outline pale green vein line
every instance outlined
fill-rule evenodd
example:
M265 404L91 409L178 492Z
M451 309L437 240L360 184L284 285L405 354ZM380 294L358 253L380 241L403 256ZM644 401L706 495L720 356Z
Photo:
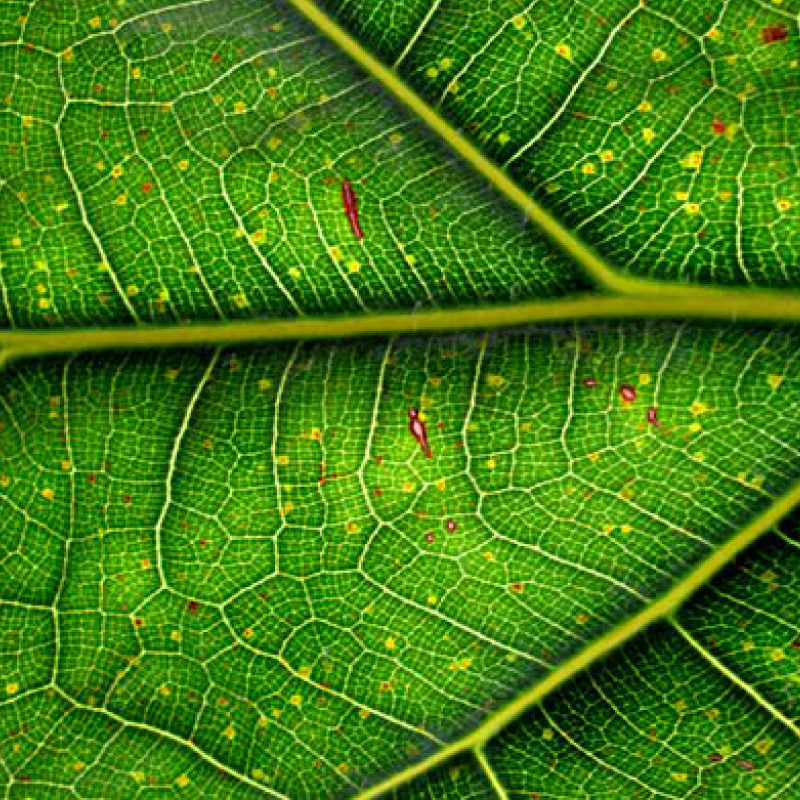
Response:
M765 697L752 685L742 679L711 653L688 631L682 625L673 614L667 619L673 627L701 656L730 681L740 689L748 694L755 702L800 739L800 728Z
M419 38L427 27L441 4L442 0L434 0L431 5L426 15L414 33L409 39L404 49L393 64L395 70L414 47Z
M147 724L125 719L107 708L90 706L76 700L57 685L53 683L53 689L78 710L106 716L121 726L148 732L155 737L161 737L173 742L189 750L202 760L220 770L224 771L244 784L278 800L291 800L287 796L259 783L228 765L221 762L212 755L199 748L195 743L188 739L183 738L167 730L153 727Z
M800 296L772 292L719 290L695 297L658 296L620 297L592 293L563 299L496 306L367 315L355 317L309 317L287 320L256 320L151 326L29 331L12 330L0 332L0 366L10 360L70 352L136 348L210 346L244 344L275 340L320 339L339 339L347 337L497 328L533 323L584 319L659 318L737 320L800 321Z
M533 684L466 735L427 757L409 766L358 794L354 800L371 800L423 774L460 753L482 746L516 719L573 678L654 623L669 616L696 591L800 502L800 480L788 491L675 583L661 596L557 666L541 680Z
M504 788L481 747L475 747L472 752L489 781L499 800L509 800L509 796Z

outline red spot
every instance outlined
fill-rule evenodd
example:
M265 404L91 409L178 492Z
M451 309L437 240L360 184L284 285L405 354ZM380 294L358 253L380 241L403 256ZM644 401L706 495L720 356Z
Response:
M523 587L522 583L516 582L512 584L511 585L511 589L516 593L520 593L523 591Z
M718 762L723 761L723 756L717 753L713 753L708 756L708 757L710 761L714 762Z
M123 496L123 502L129 506L132 502L132 496L128 494L124 495Z
M624 384L619 387L619 394L622 399L627 402L631 402L635 400L636 396L636 391L631 385Z
M597 386L598 382L593 378L585 378L582 383L585 387L589 388L593 388Z
M456 530L457 526L456 522L452 519L448 519L446 525L447 530L452 532Z
M649 423L657 427L661 427L661 423L658 417L658 411L656 407L649 407L647 413L647 419Z
M755 768L755 764L751 761L744 760L740 760L736 762L738 765L743 767L744 769L751 770Z
M87 477L88 482L93 484L96 480L96 476L93 474L89 474Z
M220 53L216 52L215 51L212 55L212 61L216 63L220 61L222 57Z
M800 640L796 640L792 641L790 646L795 649L800 648Z
M425 541L428 543L433 543L435 539L434 534L430 532L429 532L425 534Z
M321 485L325 485L327 481L328 480L324 477L321 477L319 480L319 484Z
M726 127L725 123L718 118L715 118L711 124L712 131L717 134L720 135L725 133Z
M200 605L198 601L189 601L186 606L187 610L191 613L196 613L199 609L199 605Z
M377 465L381 466L383 462L383 458L379 456L377 458L376 456L376 461Z
M375 495L373 496L379 497L382 495L382 491L380 488L376 488L373 493Z
M152 190L153 186L152 182L149 182L149 181L142 184L142 191L146 194L150 193Z
M135 618L134 621L134 625L137 627L142 627L144 624L144 620L141 618Z
M767 44L779 41L784 41L787 37L787 30L783 24L766 27L761 30L761 39L763 43Z

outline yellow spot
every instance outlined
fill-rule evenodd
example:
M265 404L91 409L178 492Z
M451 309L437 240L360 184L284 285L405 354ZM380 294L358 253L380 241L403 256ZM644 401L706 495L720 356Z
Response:
M644 128L642 131L642 135L643 139L647 144L651 143L654 139L656 135L655 130L651 128Z
M402 492L409 493L413 491L415 487L414 483L410 481L405 481L402 486Z
M617 90L618 86L619 85L617 80L609 80L606 85L606 89L610 91Z
M681 162L682 166L687 169L699 169L702 163L703 157L702 151L693 151L686 155Z
M126 290L127 295L132 297L137 295L139 292L138 286L134 285L129 285Z
M402 142L404 138L403 134L396 133L389 136L389 140L392 145L397 145Z
M49 299L45 298L41 298L38 300L38 304L39 308L43 309L47 309L49 308L51 304Z
M471 658L463 658L460 662L460 668L463 669L467 669L471 666L472 660Z
M353 522L348 522L345 526L346 532L351 533L356 533L359 531L359 527Z
M486 560L490 562L494 562L496 559L495 560L495 555L490 551L485 551L482 555Z
M444 479L441 479L436 482L436 486L439 491L444 491L445 489L445 484L446 486Z
M706 34L707 37L715 41L720 39L722 33L717 29L712 27Z
M255 243L260 244L265 241L265 236L266 232L263 228L255 231L252 235L252 239Z
M600 152L600 160L604 163L608 163L612 161L614 157L612 150L605 150Z
M583 165L582 170L583 174L588 175L592 175L596 173L596 167L594 163L588 162Z
M769 739L765 739L760 741L756 743L755 748L758 753L762 755L768 754L772 747L773 742Z
M749 652L755 648L755 643L751 641L747 641L743 643L742 647L745 652Z
M428 595L426 599L428 604L432 605L436 604L438 599L437 596L433 595Z
M689 214L695 214L699 213L700 209L700 205L696 203L686 203L684 207L685 211Z
M385 642L385 647L388 649L395 649L396 645L396 640L392 637L388 637Z
M768 383L773 389L777 389L783 381L783 376L775 375L769 375L767 379Z
M676 200L680 202L686 202L688 199L688 193L684 191L676 191L675 196Z
M357 260L352 260L348 262L347 261L347 265L349 273L358 273L360 270L360 264Z
M143 783L146 777L144 772L139 771L131 772L131 777L138 783Z
M660 48L656 48L651 52L651 57L654 62L662 62L668 59L667 53L664 50Z
M123 174L124 170L121 164L117 164L112 168L111 173L113 178L119 178Z
M254 768L251 772L252 777L257 780L265 780L266 776L265 772L259 768Z
M262 392L272 387L272 381L269 379L260 379L258 385L258 387Z
M301 273L299 269L295 267L291 267L288 271L289 276L295 280L301 277Z
M497 135L497 140L499 144L504 145L509 142L511 137L508 133L503 132Z
M688 773L672 773L673 779L679 782L686 782L688 778Z
M292 695L290 698L290 705L300 708L302 704L302 697L299 695Z
M9 694L15 694L18 690L19 688L17 683L9 683L6 687L6 692Z
M585 613L579 613L575 618L576 623L582 626L586 624L589 620L589 616Z
M595 463L600 459L600 455L597 453L592 453L588 455L589 460Z
M437 77L439 73L438 69L434 67L431 67L426 70L426 76L433 79Z
M66 472L70 470L72 465L73 464L69 461L63 461L62 464L62 470Z
M787 211L792 207L792 203L785 199L780 199L776 201L776 206L779 212L783 213Z
M40 492L45 499L52 500L54 499L54 490L51 488L45 488Z
M761 794L767 791L767 787L763 784L756 784L753 788L753 793ZM781 2L781 0L773 0L773 2Z
M17 247L21 247L22 245L22 241L20 237L16 236L12 238L11 242L12 246Z
M289 501L281 505L280 512L282 516L286 516L294 510L294 506L293 502Z
M365 709L361 709L359 712L359 716L362 720L366 720L369 717L370 713L369 711Z
M633 491L629 488L625 487L619 492L619 496L621 499L628 500L632 499L634 495Z
M285 466L289 464L289 460L288 456L282 455L277 457L277 461L278 465L283 466Z
M738 61L738 54L730 54L725 56L725 63L731 66L735 65Z
M235 728L230 725L225 728L224 734L229 740L233 740L235 737Z
M498 375L489 375L487 381L489 385L495 388L500 388L506 383L506 379L502 376Z
M405 256L405 260L408 265L413 267L415 265L416 261L416 256L412 255L409 254Z
M240 308L244 308L248 306L248 300L245 294L241 293L234 296L233 300L236 306Z
M563 43L556 46L555 49L556 54L566 59L571 60L572 54L571 47L567 44Z
M162 301L168 301L170 296L169 294L169 290L164 288L159 291L159 299Z
M74 60L74 53L73 48L69 47L62 52L61 56L64 60L68 62Z
M5 475L0 475L0 486L6 487L10 485L10 480L9 476Z
M182 636L180 631L175 630L171 632L170 637L172 640L177 642L181 641Z
M131 71L131 75L133 79L140 79L142 74L141 68L137 67L133 67Z
M336 246L329 247L329 253L331 257L335 260L341 260L342 256L342 252L340 247Z
M525 27L526 23L526 19L523 15L517 14L512 19L512 23L516 29L520 30Z
M83 770L85 766L85 762L81 761L77 761L72 764L74 770L78 771Z
M785 653L780 649L774 649L771 653L772 660L781 660L785 658Z
M497 463L495 459L490 459L487 463L487 469L492 470L496 469Z
M651 378L649 374L644 373L639 375L639 384L642 385L647 385L651 382Z
M99 16L95 16L88 21L89 26L94 29L100 28L101 23L101 19Z
M267 142L268 148L275 150L280 146L281 140L276 137L271 137Z
M175 781L178 786L182 788L188 785L190 781L188 777L184 774L181 774Z
M697 415L704 413L708 410L706 405L699 401L694 401L690 408L692 414Z
M632 526L628 524L624 524L619 527L621 528L620 529L621 533L626 534L630 533L632 530Z
M159 689L160 694L165 697L170 695L170 690L168 686L166 685L162 685Z
M638 107L638 111L643 112L649 112L653 110L653 104L649 101L642 101Z
M22 119L22 123L23 127L32 127L33 125L33 118L30 116L23 116Z
M160 27L162 32L165 33L170 33L172 29L172 25L169 23L163 23Z
M123 193L117 196L114 201L114 204L119 206L127 204L127 195Z

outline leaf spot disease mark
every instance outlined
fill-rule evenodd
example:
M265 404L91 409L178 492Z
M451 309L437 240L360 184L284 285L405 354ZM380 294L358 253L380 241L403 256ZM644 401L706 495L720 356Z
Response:
M761 31L761 39L764 44L769 44L785 40L787 37L787 30L784 25L780 24L778 25L765 27Z
M623 401L628 402L633 402L636 397L636 392L635 388L627 384L624 384L619 387L619 395Z
M422 449L426 458L430 459L432 456L431 450L428 444L426 426L419 413L417 408L413 407L409 409L409 427L410 431Z
M357 204L355 194L348 179L342 183L342 196L345 212L351 226L354 236L358 239L363 238L363 233L359 225L357 215Z

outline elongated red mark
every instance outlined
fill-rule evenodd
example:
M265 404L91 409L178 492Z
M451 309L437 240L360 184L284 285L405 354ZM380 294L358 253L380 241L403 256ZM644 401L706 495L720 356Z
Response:
M593 378L587 378L583 380L583 385L588 388L595 388L598 384L597 380Z
M417 408L409 408L409 427L410 431L416 440L420 445L424 453L426 458L431 458L432 454L427 439L427 432L425 423L419 417L419 412Z
M357 206L355 194L348 179L343 181L342 188L342 195L345 213L350 223L353 233L357 239L363 238L363 233L359 226L357 215Z
M763 28L761 32L761 38L763 43L767 44L779 41L784 41L787 37L787 29L781 24L779 25L771 26Z
M647 413L647 419L649 423L657 427L661 427L661 423L658 416L658 409L655 407L649 407Z

